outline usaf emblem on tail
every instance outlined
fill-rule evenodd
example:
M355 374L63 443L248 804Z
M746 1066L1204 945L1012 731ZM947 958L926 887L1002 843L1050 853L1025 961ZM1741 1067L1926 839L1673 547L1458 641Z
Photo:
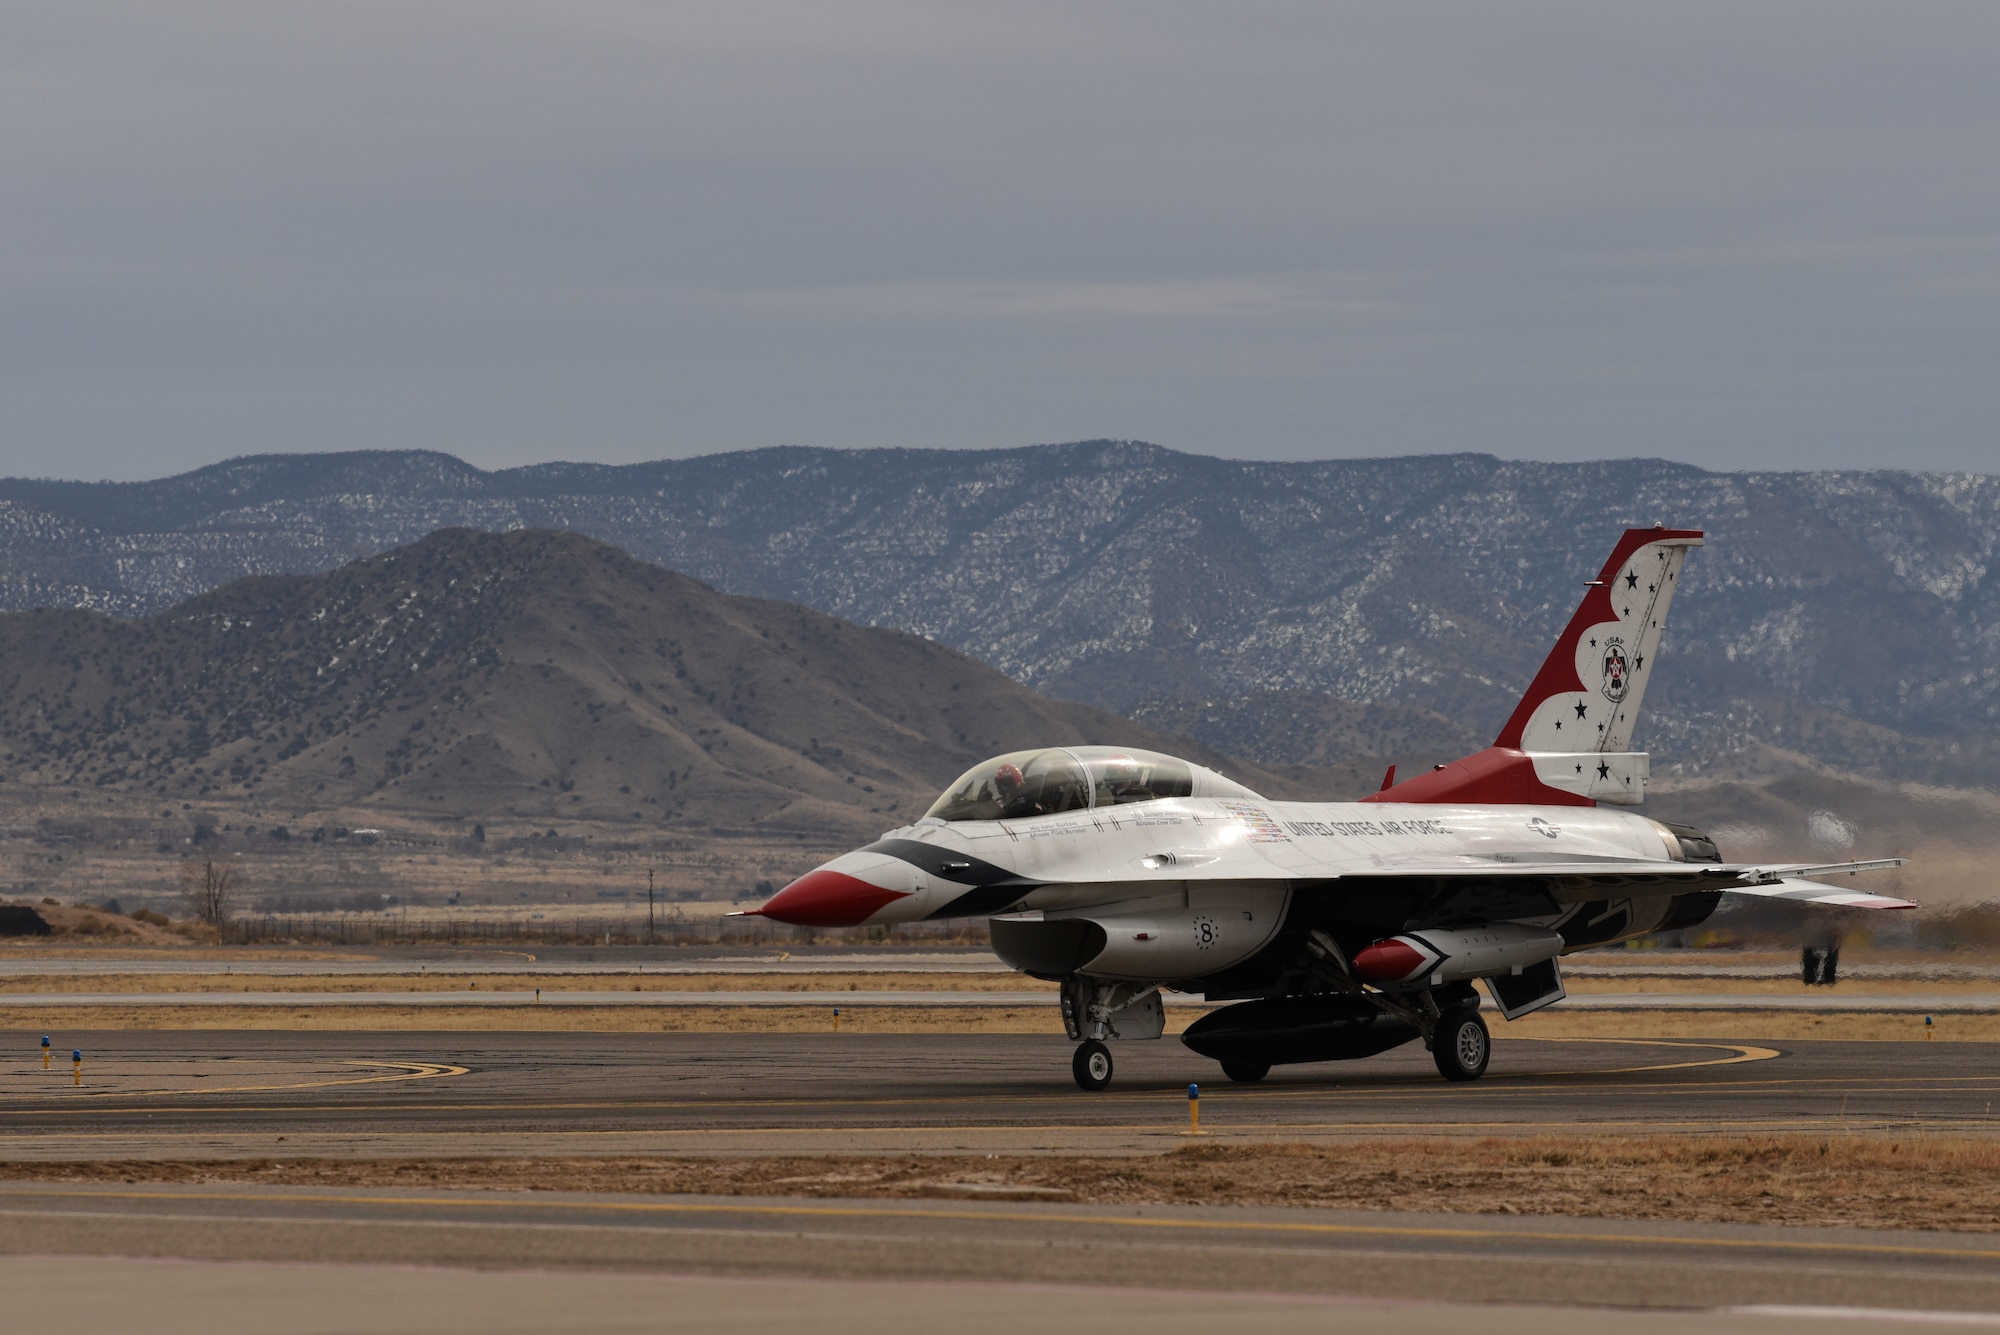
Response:
M1626 697L1628 686L1628 661L1622 640L1616 636L1607 640L1603 658L1603 673L1602 692L1612 703L1622 703Z

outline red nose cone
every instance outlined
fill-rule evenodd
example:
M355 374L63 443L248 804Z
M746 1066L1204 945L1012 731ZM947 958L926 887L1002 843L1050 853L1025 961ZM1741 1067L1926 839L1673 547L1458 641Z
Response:
M906 897L906 893L888 889L846 874L823 868L811 872L786 886L753 913L794 925L837 927L859 925L888 903Z
M1401 982L1415 975L1431 963L1430 959L1407 942L1392 938L1371 945L1356 953L1352 961L1353 971L1364 979L1377 982Z

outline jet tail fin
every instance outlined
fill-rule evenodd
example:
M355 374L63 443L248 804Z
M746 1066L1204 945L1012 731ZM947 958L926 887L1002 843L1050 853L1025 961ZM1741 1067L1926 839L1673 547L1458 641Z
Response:
M1491 748L1362 800L1418 803L1635 804L1642 799L1648 767L1647 755L1628 750L1665 621L1688 550L1704 541L1701 531L1657 528L1626 530Z

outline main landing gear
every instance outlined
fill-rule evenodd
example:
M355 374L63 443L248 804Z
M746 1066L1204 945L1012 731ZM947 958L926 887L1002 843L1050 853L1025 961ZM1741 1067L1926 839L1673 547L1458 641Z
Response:
M1486 1072L1491 1053L1490 1034L1484 1021L1476 1011L1456 1015L1437 1023L1432 1039L1431 1048L1436 1068L1447 1081L1462 1082L1477 1080Z

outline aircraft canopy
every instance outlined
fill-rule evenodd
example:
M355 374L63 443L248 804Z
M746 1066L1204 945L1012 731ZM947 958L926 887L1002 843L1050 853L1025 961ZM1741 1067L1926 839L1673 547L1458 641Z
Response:
M1009 819L1194 795L1194 767L1182 760L1152 752L1120 748L1087 746L1020 751L989 759L967 771L932 806L925 816L950 821Z

